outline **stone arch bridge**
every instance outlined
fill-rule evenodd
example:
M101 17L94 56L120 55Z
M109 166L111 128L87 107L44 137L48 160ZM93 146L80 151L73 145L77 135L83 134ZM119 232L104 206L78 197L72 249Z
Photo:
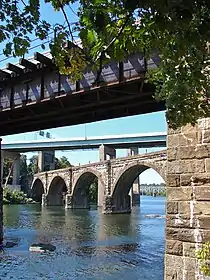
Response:
M152 168L158 172L162 178L166 181L167 170L166 166L167 162L166 155L166 151L161 151L152 153L142 154L127 157L108 160L98 162L80 166L75 166L65 169L56 170L35 174L31 188L32 196L38 201L42 201L42 205L62 205L65 203L66 208L89 208L88 197L88 188L97 176L98 182L98 206L102 206L103 213L131 212L131 206L129 192L136 178L144 171L149 168Z

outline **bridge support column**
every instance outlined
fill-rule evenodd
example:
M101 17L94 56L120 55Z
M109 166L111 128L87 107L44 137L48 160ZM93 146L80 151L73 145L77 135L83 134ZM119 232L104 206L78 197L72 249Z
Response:
M70 195L66 195L65 206L66 209L90 209L90 206L87 195L86 194L82 194L80 195L75 196L77 197Z
M132 206L139 206L140 204L140 184L139 177L137 177L134 182L129 194L131 198L131 202ZM128 150L127 155L129 156L133 156L138 154L138 147L134 147L129 149Z
M52 170L56 169L55 168L55 151L39 151L38 156L38 172L42 172Z
M118 198L117 198L110 196L105 196L103 200L103 208L102 210L103 214L106 214L131 213L131 199L129 195Z
M12 181L13 186L15 186L19 185L20 175L20 154L17 154L16 158L14 159L13 168L13 183Z
M210 240L210 149L210 118L199 120L197 125L193 127L189 125L176 130L168 129L167 144L167 175L166 194L167 198L166 211L166 243L165 266L165 280L174 279L200 280L205 279L200 270L200 265L195 256L195 251L199 248L200 244Z
M73 207L73 196L69 194L66 195L65 204L65 209L72 209Z
M99 148L99 159L100 161L104 161L110 159L115 159L116 157L116 150L113 148L102 145ZM108 155L109 157L109 158L107 157Z
M103 207L103 201L104 191L102 183L101 184L100 180L98 180L98 205L96 206L101 207Z

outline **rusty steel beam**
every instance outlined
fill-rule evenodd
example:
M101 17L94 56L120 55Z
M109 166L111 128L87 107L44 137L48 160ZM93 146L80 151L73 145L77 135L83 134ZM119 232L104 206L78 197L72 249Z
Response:
M24 66L26 69L35 70L37 69L37 65L36 64L31 62L32 61L26 60L28 59L21 58L19 61L20 65Z
M7 69L17 74L23 74L24 73L24 69L21 68L16 65L15 65L11 63L7 63L6 68Z
M38 52L35 52L34 55L34 59L46 65L47 66L52 66L53 64L53 63L52 59L49 58L42 54Z

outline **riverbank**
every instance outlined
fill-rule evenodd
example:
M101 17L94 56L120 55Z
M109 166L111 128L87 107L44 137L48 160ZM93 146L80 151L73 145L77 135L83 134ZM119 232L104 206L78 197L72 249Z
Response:
M4 205L13 204L28 204L35 203L32 198L28 198L24 192L15 190L13 191L7 188L4 188L3 191L3 203Z

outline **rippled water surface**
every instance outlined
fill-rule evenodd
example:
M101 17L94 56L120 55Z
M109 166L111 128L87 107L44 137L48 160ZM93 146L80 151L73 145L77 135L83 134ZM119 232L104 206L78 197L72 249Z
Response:
M8 241L14 241L18 243L18 246L6 250L4 254L0 255L0 279L67 279L65 280L77 279L81 280L86 279L94 280L97 279L112 280L116 279L127 280L163 280L164 239L165 219L161 216L165 214L165 198L155 198L143 196L141 199L141 207L134 208L132 214L103 215L97 210L92 210L88 211L84 210L66 210L60 207L53 207L41 209L40 205L30 205L4 206L5 239ZM56 251L49 253L39 253L29 252L29 245L37 242L51 243L56 246ZM162 217L147 216L151 214L158 214Z

